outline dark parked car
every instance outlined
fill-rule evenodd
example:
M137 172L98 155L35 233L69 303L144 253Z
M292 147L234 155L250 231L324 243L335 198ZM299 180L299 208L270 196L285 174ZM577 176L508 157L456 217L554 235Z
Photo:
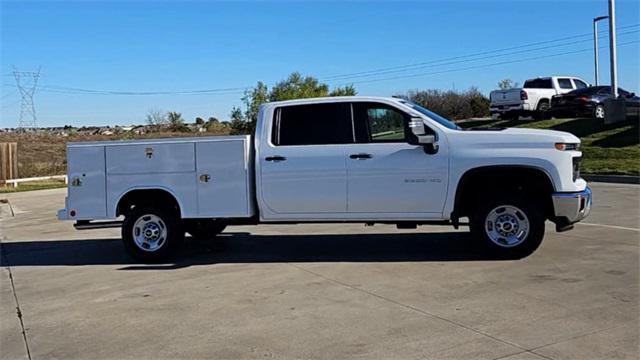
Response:
M572 91L565 94L557 95L552 97L550 110L553 117L587 116L600 119L605 118L604 100L611 97L611 86L593 86ZM619 88L619 93L620 97L624 98L626 103L626 112L627 118L636 118L640 116L640 98L634 94Z

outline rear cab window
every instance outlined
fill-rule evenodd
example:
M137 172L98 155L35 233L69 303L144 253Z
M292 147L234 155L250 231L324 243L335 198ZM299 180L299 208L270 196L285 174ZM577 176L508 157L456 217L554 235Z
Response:
M551 79L549 78L541 79L543 78L539 78L537 79L533 79L525 81L523 88L527 88L546 89L552 89L553 85Z
M319 103L312 104L285 106L276 108L274 115L271 141L274 146L314 145L354 143L354 134L351 119L351 111L349 103Z

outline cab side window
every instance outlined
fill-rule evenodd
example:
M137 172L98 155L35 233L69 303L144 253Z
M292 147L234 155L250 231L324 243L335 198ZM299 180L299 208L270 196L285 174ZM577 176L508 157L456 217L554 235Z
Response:
M588 88L587 84L582 81L577 79L573 79L576 89Z
M570 79L566 78L558 78L558 84L561 89L572 89L573 87L573 86Z
M354 140L349 103L331 103L323 104L315 104L278 107L274 114L274 125L272 133L272 143L277 146L310 145L335 144L342 144L353 143Z
M407 142L409 133L408 130L408 115L399 110L387 105L378 103L353 103L354 124L356 132L356 139L358 143L397 142L403 143Z

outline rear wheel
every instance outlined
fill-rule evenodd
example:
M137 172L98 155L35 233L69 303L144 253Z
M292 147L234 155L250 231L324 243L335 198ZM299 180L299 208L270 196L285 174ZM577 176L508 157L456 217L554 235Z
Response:
M470 226L471 232L474 238L480 241L483 247L494 255L504 258L520 258L528 256L536 250L543 239L545 218L534 200L527 201L516 196L505 196L500 198L480 202L471 217Z
M181 224L175 212L168 209L149 207L141 206L143 207L134 207L126 216L122 228L122 239L126 250L133 257L139 260L147 262L153 262L163 260L170 256L182 243L184 235Z
M594 108L593 113L593 117L597 119L604 119L605 117L605 109L603 105L598 105Z
M548 119L550 116L549 109L550 111L550 106L549 102L545 100L541 100L538 105L535 113L533 117L537 120L541 120Z

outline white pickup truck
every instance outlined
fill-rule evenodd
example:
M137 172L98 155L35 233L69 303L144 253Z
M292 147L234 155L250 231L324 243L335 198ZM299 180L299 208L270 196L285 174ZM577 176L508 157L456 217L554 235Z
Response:
M507 128L503 129L463 130L448 120L410 101L394 98L356 96L307 99L267 103L260 107L255 136L192 137L148 140L68 143L67 148L69 188L65 207L58 212L58 219L76 221L75 228L84 229L121 226L125 248L136 258L145 261L158 261L173 253L188 233L195 237L214 236L228 225L327 222L390 223L402 228L414 228L418 225L450 224L457 228L466 216L473 238L497 255L521 257L532 253L542 241L546 219L556 222L556 230L564 231L588 215L591 205L591 191L579 176L580 140L572 134L554 131Z
M553 76L526 80L522 88L515 88L503 90L495 90L490 93L490 112L493 118L512 119L516 120L521 116L532 116L537 119L543 119L548 117L552 97L556 95L567 93L576 89L585 88L589 86L585 81L579 78L567 76Z

